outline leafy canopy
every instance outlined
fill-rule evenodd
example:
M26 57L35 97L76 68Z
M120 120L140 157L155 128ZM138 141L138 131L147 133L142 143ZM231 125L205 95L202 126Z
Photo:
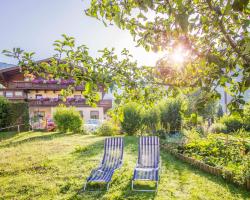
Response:
M97 58L90 57L87 46L76 46L74 38L63 35L63 40L54 42L56 54L49 63L39 62L33 62L33 53L28 53L18 49L3 52L7 55L19 59L19 64L25 72L35 72L45 76L47 72L56 77L68 78L73 77L76 81L76 85L85 84L84 96L91 105L99 100L98 92L100 84L105 90L123 88L123 98L117 98L119 102L133 100L152 103L162 95L161 85L170 85L169 90L179 87L194 88L198 87L207 92L215 90L217 86L228 87L227 91L233 96L230 107L232 111L240 108L241 104L245 104L242 94L250 87L250 55L249 16L250 12L249 0L197 0L191 1L171 0L128 0L124 1L116 0L92 0L89 8L84 11L87 15L103 21L105 25L114 24L118 27L129 31L138 45L143 47L148 51L165 51L167 55L158 61L156 68L138 67L136 63L132 61L131 57L127 50L123 50L121 60L115 54L113 49L106 49L99 51L102 55ZM178 69L168 56L178 49L185 58ZM64 62L59 62L62 57Z
M231 104L231 110L239 108L244 102L242 94L250 87L250 45L249 26L250 22L249 17L250 11L249 0L196 0L192 1L186 0L128 0L124 1L116 0L104 0L102 1L92 0L89 8L85 10L86 14L104 22L104 24L112 23L122 29L127 29L134 38L138 45L144 47L147 51L151 50L156 51L165 51L169 56L177 48L181 48L183 54L188 54L183 64L184 67L180 70L173 69L173 64L168 56L162 58L157 65L161 80L168 85L172 85L190 87L200 87L207 91L215 88L219 85L224 87L230 83L228 91L234 98ZM242 77L238 81L233 77Z

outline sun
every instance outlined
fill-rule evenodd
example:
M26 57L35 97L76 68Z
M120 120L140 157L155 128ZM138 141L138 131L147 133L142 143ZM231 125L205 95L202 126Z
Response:
M185 57L186 57L185 53L182 47L177 47L179 48L174 49L172 53L170 55L171 61L172 59L173 64L181 64L185 61Z

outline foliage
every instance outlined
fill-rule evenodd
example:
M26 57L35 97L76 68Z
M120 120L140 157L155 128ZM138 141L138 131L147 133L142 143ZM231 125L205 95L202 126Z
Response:
M2 199L37 199L38 197L42 199L79 199L94 200L98 199L102 200L106 199L111 200L125 199L134 200L157 199L166 199L166 196L177 199L198 199L205 196L208 199L219 200L223 199L232 200L244 200L249 199L250 193L242 188L227 183L223 180L217 177L201 171L175 158L161 149L162 171L160 175L161 179L157 193L143 192L131 192L131 178L138 154L137 147L138 137L124 136L125 149L125 153L122 167L114 173L109 191L91 192L79 192L82 188L85 180L81 177L87 177L93 168L97 166L103 155L103 137L77 134L71 135L52 132L24 132L0 142L0 155L1 159L0 172L0 195ZM165 189L171 187L171 192ZM17 144L18 141L23 143L20 145Z
M189 129L197 126L202 124L203 120L203 119L202 117L197 115L196 113L192 113L190 116L185 118L184 123L185 128L188 128Z
M154 106L154 107L144 111L142 114L142 120L143 126L144 124L151 133L156 133L157 127L159 127L160 119L160 111L158 107L156 106Z
M250 102L248 103L244 106L244 112L243 110L244 117L243 118L244 124L246 129L250 131Z
M150 0L134 1L126 1L114 0L109 2L92 0L89 8L85 10L87 15L103 21L104 24L108 24L113 23L122 30L127 29L139 46L144 47L147 51L151 50L156 51L166 51L166 55L171 55L179 48L182 54L186 54L187 58L182 65L177 68L169 57L165 56L158 63L159 74L163 82L169 85L181 86L200 87L204 90L211 90L215 84L223 87L229 85L229 90L233 95L233 99L230 104L230 109L240 109L240 105L244 102L242 94L249 88L249 65L250 61L249 16L250 11L248 0L241 1L237 0L223 1L208 0L204 1L181 1L177 0L169 1L154 1ZM234 77L241 77L241 81L234 81Z
M25 129L23 130L27 130L29 126L29 117L28 104L25 102L11 102L6 99L7 98L1 97L0 98L0 127L6 127L19 124L24 124L24 126L20 127Z
M53 118L59 131L61 132L65 132L69 131L74 132L81 132L82 127L83 125L83 121L81 117L79 112L73 107L64 107L60 106L62 107L57 107L56 110L53 115Z
M227 128L225 124L221 123L216 123L212 124L209 128L209 132L214 133L227 133Z
M244 127L243 122L241 117L237 115L232 115L228 116L226 115L222 117L219 121L220 123L225 124L228 134L229 133L236 131Z
M249 178L250 170L249 165L249 161L250 155L244 142L237 140L228 140L222 138L209 136L211 137L199 139L185 144L184 149L185 150L181 149L183 153L198 160L202 160L203 162L212 166L223 167L223 169L233 172L235 176L234 177L235 181L240 183L244 183L245 178Z
M195 119L193 115L201 116L204 120L207 119L214 119L216 114L218 101L219 96L214 92L211 92L203 91L200 89L197 90L193 92L190 92L185 95L186 97L187 105L187 109L185 113L185 115L191 116L195 121ZM197 125L195 122L194 125Z
M100 136L111 136L119 134L120 131L118 126L109 121L105 121L107 122L102 123L100 127L96 130L96 134Z
M123 131L129 135L133 135L137 133L140 129L142 126L141 108L139 104L132 102L123 106L123 120L121 121L121 125L122 131Z
M86 100L87 104L94 106L101 98L99 94L101 88L106 92L110 89L114 94L116 98L116 101L122 101L122 103L126 103L130 101L137 101L145 104L151 105L165 93L160 86L155 84L153 80L155 79L152 72L153 71L152 67L142 66L139 67L128 50L124 49L121 51L120 56L116 56L114 48L110 49L106 48L102 50L99 50L100 56L96 58L90 56L88 47L84 45L77 46L75 42L75 38L62 34L63 39L54 41L54 45L55 55L51 58L43 62L36 62L34 59L34 52L29 53L24 51L19 48L15 48L11 51L2 51L5 55L16 58L21 69L26 74L32 74L37 77L40 77L45 79L49 77L55 80L66 80L71 81L67 89L62 91L63 96L67 96L74 91L75 86L83 86L84 90L82 94Z
M182 112L181 107L182 109L182 103L180 99L176 98L168 98L168 99L162 102L161 102L160 106L161 114L161 123L163 127L166 131L172 131L179 130L181 129L182 121Z
M219 118L223 117L224 114L223 109L221 104L219 104L217 112L217 118Z
M10 102L5 98L0 96L0 127L6 127L8 125L8 121L7 119L9 106Z

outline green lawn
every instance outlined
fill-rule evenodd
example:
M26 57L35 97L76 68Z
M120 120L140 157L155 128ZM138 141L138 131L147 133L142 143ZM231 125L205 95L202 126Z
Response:
M176 159L164 151L161 152L163 169L158 192L152 193L132 192L130 189L131 179L137 156L137 137L125 137L125 146L124 163L123 167L114 174L109 191L95 192L82 192L82 188L85 180L92 168L98 165L103 152L103 141L104 137L99 137L90 135L68 134L33 132L26 132L14 135L12 132L12 137L6 137L6 132L2 139L0 134L0 198L5 200L10 199L77 199L143 199L179 199L192 200L199 199L203 200L212 199L224 199L228 200L235 199L250 199L250 192L227 183L222 179L202 172Z

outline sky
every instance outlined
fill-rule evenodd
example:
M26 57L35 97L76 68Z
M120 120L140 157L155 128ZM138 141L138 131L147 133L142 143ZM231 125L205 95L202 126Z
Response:
M61 38L61 34L66 34L75 37L78 45L84 44L89 46L91 56L97 56L97 51L106 47L110 48L114 46L118 54L123 48L127 48L140 65L154 65L160 55L152 52L148 53L142 47L135 47L136 45L128 31L121 30L114 26L105 27L102 22L87 16L84 14L84 10L88 7L90 0L81 1L83 0L0 0L0 53L5 49L9 50L15 47L19 47L29 52L32 51L36 53L35 59L38 60L50 57L55 53L52 45L54 41ZM17 61L13 59L0 54L0 62L15 64L17 64Z

